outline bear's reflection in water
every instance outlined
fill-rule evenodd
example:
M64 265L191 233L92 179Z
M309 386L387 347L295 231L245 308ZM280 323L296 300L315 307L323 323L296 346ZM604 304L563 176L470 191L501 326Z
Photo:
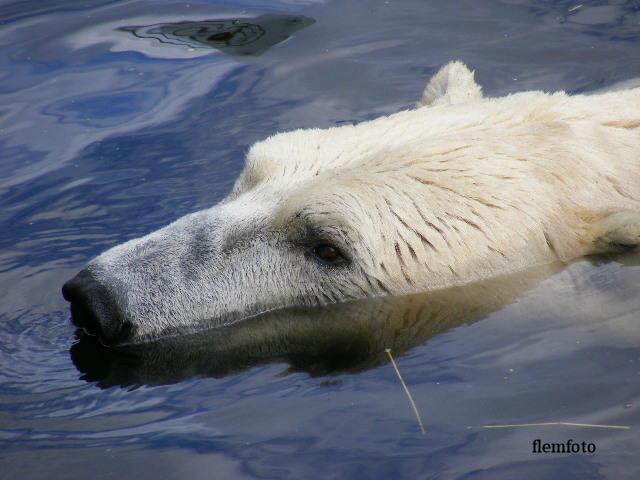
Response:
M541 280L562 269L564 264L557 263L524 272L466 285L432 292L398 297L380 297L315 308L291 308L274 311L241 321L232 325L188 335L166 338L147 343L110 348L103 347L92 337L79 333L79 340L71 349L72 360L86 381L96 381L100 387L169 384L197 376L219 377L242 371L258 365L279 362L289 363L289 371L303 371L315 376L355 373L388 363L387 347L397 356L439 334L462 324L476 321L516 300L522 293L536 286Z

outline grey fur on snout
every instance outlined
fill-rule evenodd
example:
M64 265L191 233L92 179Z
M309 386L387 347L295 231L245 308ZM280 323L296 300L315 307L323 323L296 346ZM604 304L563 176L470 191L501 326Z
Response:
M241 209L246 215L240 215L232 201L201 212L189 215L147 236L132 240L107 251L89 263L87 267L94 277L110 291L124 317L135 322L137 335L134 341L175 333L184 333L204 328L226 325L247 317L288 305L314 305L334 302L340 300L327 294L330 290L322 280L315 283L309 281L319 273L327 273L326 268L308 260L305 255L305 246L295 242L295 229L291 231L276 231L264 223L265 208Z

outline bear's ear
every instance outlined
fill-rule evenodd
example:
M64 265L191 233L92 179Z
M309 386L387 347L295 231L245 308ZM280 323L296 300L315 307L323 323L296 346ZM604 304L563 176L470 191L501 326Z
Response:
M469 70L465 64L459 61L453 61L440 68L440 70L431 78L426 87L419 102L416 104L416 108L427 106L450 105L462 103L483 98L481 87L474 81L474 72Z

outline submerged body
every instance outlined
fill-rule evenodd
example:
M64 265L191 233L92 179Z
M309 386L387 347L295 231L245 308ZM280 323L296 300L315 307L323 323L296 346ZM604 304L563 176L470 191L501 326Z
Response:
M640 235L640 89L625 89L603 94L570 96L564 93L525 92L501 98L484 98L470 71L458 61L445 66L432 78L415 109L357 124L326 129L300 130L278 134L254 145L248 152L245 167L229 196L214 207L187 216L147 236L114 247L90 262L64 289L78 323L107 342L132 341L229 323L279 307L320 305L367 297L404 294L432 290L488 278L533 266L638 244Z

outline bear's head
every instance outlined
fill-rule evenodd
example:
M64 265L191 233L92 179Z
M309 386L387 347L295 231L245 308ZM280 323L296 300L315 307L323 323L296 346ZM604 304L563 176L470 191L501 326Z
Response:
M571 132L566 123L587 113L561 107L568 98L565 94L523 93L499 99L483 99L472 73L459 61L446 65L429 81L417 108L354 125L280 133L254 145L248 152L244 169L230 194L216 206L186 216L146 236L121 244L99 255L62 288L65 298L71 302L72 321L107 344L137 341L169 334L225 325L286 306L317 306L382 295L400 295L455 285L546 262L587 253L589 246L578 235L585 231L584 216L574 215L583 184L604 189L605 182L580 178L562 158L577 158L567 147ZM584 198L596 199L614 195L612 190L586 192Z

